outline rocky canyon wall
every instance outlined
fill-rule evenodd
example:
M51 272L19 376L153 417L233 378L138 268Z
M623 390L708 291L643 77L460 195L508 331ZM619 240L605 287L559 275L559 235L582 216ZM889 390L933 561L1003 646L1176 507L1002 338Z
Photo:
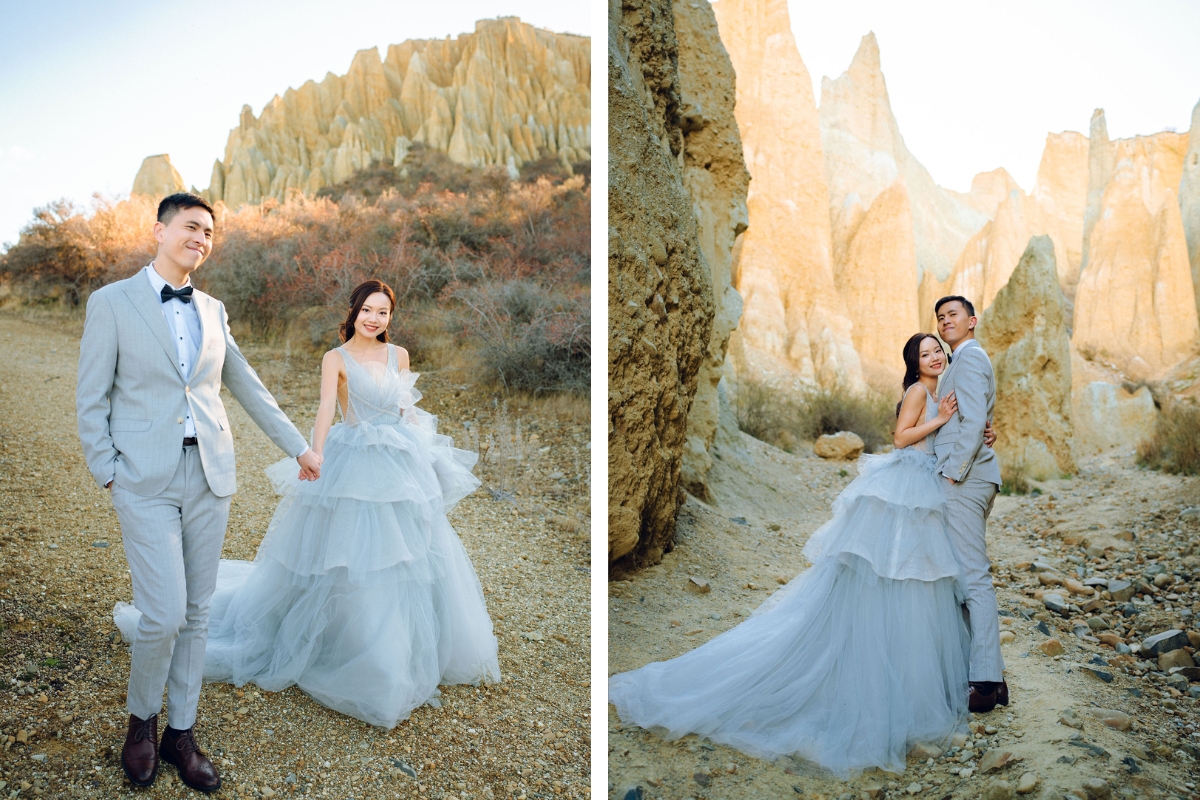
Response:
M1200 309L1200 101L1193 109L1179 192L1181 216L1183 220L1187 245L1198 309Z
M181 191L185 191L186 187L182 178L171 162L168 154L146 156L135 177L131 194L153 197L156 201L167 195Z
M853 323L833 278L829 205L819 125L811 81L791 34L786 0L724 0L714 5L720 35L737 74L736 117L751 181L747 201L749 226L740 243L733 283L743 299L743 317L730 348L738 373L794 389L805 385L841 383L860 390L864 385L861 363L853 342Z
M680 480L689 416L703 367L711 365L710 349L716 309L712 271L701 245L699 228L684 176L685 121L681 104L678 43L670 0L610 0L608 38L609 118L609 380L608 387L609 439L609 561L614 573L658 562L671 545L677 512L684 495ZM714 180L710 208L719 208L731 194Z
M547 155L572 163L590 158L590 39L537 29L512 16L477 22L475 32L441 40L410 40L390 47L383 59L375 48L358 52L345 76L330 74L273 98L257 118L246 105L228 139L223 158L214 164L207 198L232 208L270 196L281 199L291 189L312 193L376 162L398 163L414 142L446 153L458 164L519 166Z

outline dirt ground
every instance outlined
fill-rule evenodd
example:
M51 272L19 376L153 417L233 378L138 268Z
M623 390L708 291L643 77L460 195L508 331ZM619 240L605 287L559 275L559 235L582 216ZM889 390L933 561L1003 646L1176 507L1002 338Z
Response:
M874 772L844 783L809 763L788 759L768 763L692 736L671 743L621 721L609 705L609 794L614 798L685 798L847 798L912 795L941 798L1012 797L1022 776L1035 785L1026 797L1195 797L1200 771L1199 701L1167 685L1155 666L1076 636L1071 621L1049 613L1033 593L1041 587L1029 563L1037 559L1072 577L1134 574L1158 562L1199 579L1195 553L1200 553L1200 514L1180 515L1200 502L1200 480L1139 470L1128 452L1088 460L1075 477L1036 484L1040 495L998 497L987 529L1004 630L1012 630L1015 640L1003 646L1011 706L971 718L971 741L925 761L911 755L904 775ZM739 623L774 590L808 566L800 552L809 535L829 517L832 499L857 474L854 464L823 461L807 449L791 455L744 436L744 457L726 456L715 469L715 507L690 498L680 515L676 548L657 566L609 585L610 674L681 654ZM1103 612L1128 642L1174 627L1195 627L1194 617L1183 624L1181 610L1200 607L1200 585L1183 582L1140 608L1131 631L1116 610L1122 604L1105 602ZM1123 711L1132 717L1131 729L1121 732L1099 722L1100 709ZM1006 766L984 775L983 750L1012 753ZM684 589L690 575L709 581L711 592L698 595ZM1060 657L1047 656L1038 648L1052 637L1066 648ZM1067 710L1073 711L1081 729L1059 723ZM1108 548L1103 558L1088 557L1088 546ZM1103 779L1108 788L1086 787L1087 780ZM1085 666L1112 677L1107 683Z
M493 440L492 458L481 468L486 486L460 503L451 517L481 579L500 644L501 684L443 687L440 709L424 705L390 732L327 710L294 688L278 693L206 683L200 699L197 738L224 774L219 797L422 798L581 798L589 795L589 473L587 401L512 401L507 405L487 391L459 384L462 374L429 372L420 379L424 408L442 417L442 429L462 445ZM120 533L107 493L95 487L75 433L74 394L80 321L16 316L0 312L0 601L0 797L112 797L132 793L118 762L127 715L123 705L130 658L110 618L114 602L132 597ZM261 470L284 456L227 396L238 461L239 492L234 497L223 557L251 559L277 503ZM263 345L243 348L287 413L306 434L316 411L319 360ZM195 797L167 767L143 797ZM510 494L496 501L487 486Z

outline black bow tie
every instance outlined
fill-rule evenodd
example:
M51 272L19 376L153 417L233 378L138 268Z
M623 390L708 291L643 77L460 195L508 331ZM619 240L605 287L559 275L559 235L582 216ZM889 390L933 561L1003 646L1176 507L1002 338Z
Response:
M185 303L192 303L193 286L187 285L178 289L173 289L168 285L164 285L160 291L161 302L166 302L172 299L178 299Z

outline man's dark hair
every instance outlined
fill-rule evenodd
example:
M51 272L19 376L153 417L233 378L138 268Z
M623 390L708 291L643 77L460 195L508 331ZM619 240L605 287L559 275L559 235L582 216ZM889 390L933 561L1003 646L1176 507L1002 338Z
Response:
M935 317L942 305L955 301L961 302L968 313L968 316L976 316L974 307L972 303L964 297L959 295L953 295L944 297L938 300L935 306Z
M158 207L157 216L157 221L166 224L181 210L198 207L206 210L215 219L215 213L211 205L201 197L188 192L177 192L163 198Z

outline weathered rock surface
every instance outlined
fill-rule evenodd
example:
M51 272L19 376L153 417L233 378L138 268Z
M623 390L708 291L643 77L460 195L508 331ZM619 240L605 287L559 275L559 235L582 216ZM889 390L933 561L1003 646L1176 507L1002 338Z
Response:
M820 122L828 182L835 254L846 249L863 214L886 188L899 179L908 191L912 212L914 249L918 279L927 271L944 281L968 240L989 218L982 210L938 186L925 168L908 151L893 115L881 67L879 49L873 32L864 37L847 71L835 80L822 80ZM907 254L898 250L893 257L907 260Z
M1089 140L1078 132L1048 133L1031 197L1041 211L1044 230L1063 251L1065 258L1060 258L1057 265L1060 285L1068 298L1073 298L1078 281L1082 259L1083 224L1087 200L1089 167L1088 167Z
M1071 351L1072 375L1072 419L1074 439L1074 451L1077 458L1084 458L1116 448L1131 448L1150 437L1153 432L1158 413L1150 390L1145 385L1126 388L1119 373L1084 358L1072 344Z
M1200 328L1184 229L1177 198L1187 136L1170 132L1117 141L1111 145L1111 168L1093 158L1085 233L1092 216L1095 174L1110 169L1084 256L1084 264L1076 295L1072 342L1084 357L1114 362L1116 368L1136 380L1156 376L1200 350ZM1103 116L1094 122L1091 150L1104 145Z
M537 29L513 17L477 21L475 31L453 39L411 40L390 47L382 60L376 48L357 52L346 75L327 74L320 83L311 80L270 100L256 119L249 106L243 107L237 127L230 132L223 158L214 165L208 197L231 208L269 196L281 199L290 188L310 193L347 178L356 171L377 162L395 163L397 153L416 143L441 151L460 164L519 166L549 154L569 163L590 159L590 39Z
M158 199L173 193L186 190L185 182L171 163L169 155L163 154L145 157L134 180L131 195L143 195Z
M991 358L996 379L996 420L1003 420L995 446L1002 463L1024 462L1031 477L1039 479L1077 471L1071 448L1071 364L1066 301L1060 289L1053 245L1049 235L1031 238L1012 275L997 295L978 327L977 338Z
M714 447L719 443L737 440L736 419L729 413L721 414L721 397L717 387L723 375L729 339L741 316L742 300L732 283L733 253L738 238L746 229L748 216L746 201L749 179L734 111L735 79L732 65L721 41L711 4L674 3L673 9L678 51L679 92L683 135L683 179L695 214L700 249L709 270L713 296L713 324L697 381L697 390L688 414L687 435L681 478L685 490L702 499L712 500L706 483ZM727 431L719 440L717 434L723 420Z
M684 134L679 102L678 50L671 4L665 0L643 1L638 8L610 5L608 45L609 95L609 453L609 559L619 571L658 562L671 545L677 511L684 494L679 484L689 413L712 332L714 312L712 275L700 245L698 228L680 163Z
M731 344L739 375L771 373L780 382L833 384L838 381L856 390L863 387L861 363L853 343L851 318L833 280L829 207L820 130L810 77L798 53L790 25L786 0L724 0L714 6L721 36L737 74L736 115L752 181L747 199L749 226L737 253L734 284L743 298L743 318Z
M1179 192L1180 208L1184 225L1190 263L1192 270L1193 285L1197 295L1197 306L1200 310L1200 101L1193 109Z

